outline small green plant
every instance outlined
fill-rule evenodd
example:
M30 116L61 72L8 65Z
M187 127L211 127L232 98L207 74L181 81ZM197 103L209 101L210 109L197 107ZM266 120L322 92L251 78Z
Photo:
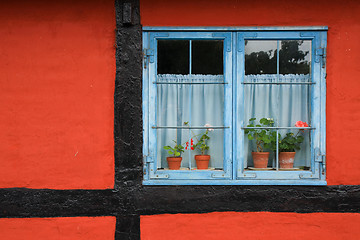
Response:
M175 143L174 147L168 146L164 146L163 148L167 151L169 155L173 155L173 157L180 157L182 152L184 152L184 146L183 148L182 144L176 144L178 143L174 140L172 141Z
M201 151L201 155L205 155L206 151L209 150L209 146L207 145L207 141L211 138L208 136L209 132L209 131L213 131L213 129L209 128L210 129L206 129L205 133L200 136L197 143L193 145L193 148ZM207 126L206 124L205 126Z
M205 155L207 150L209 150L209 145L207 145L207 141L210 139L209 134L209 132L214 131L214 129L212 129L210 124L205 124L204 127L210 127L206 129L205 133L201 134L195 135L193 131L191 131L193 135L191 139L190 146L189 148L189 142L186 142L186 146L185 149L188 150L199 150L201 151L201 155ZM194 137L197 141L197 143L195 145L193 139ZM184 122L184 125L188 126L188 122ZM199 138L197 137L200 136Z
M303 141L304 141L304 137L298 134L305 131L303 130L305 129L299 129L296 135L295 134L291 132L287 133L285 137L282 140L280 135L279 140L280 138L279 143L279 152L295 152L296 150L300 150L300 146ZM308 127L308 125L306 122L298 121L297 121L295 125L295 126L300 128L303 127Z
M247 134L249 140L255 140L256 144L256 151L259 152L263 152L265 148L268 149L272 149L276 148L276 132L272 131L269 129L265 129L261 128L261 129L252 128L250 129L245 129L245 134ZM260 123L256 123L256 118L250 118L247 127L272 127L274 124L274 120L271 118L261 118L259 122Z

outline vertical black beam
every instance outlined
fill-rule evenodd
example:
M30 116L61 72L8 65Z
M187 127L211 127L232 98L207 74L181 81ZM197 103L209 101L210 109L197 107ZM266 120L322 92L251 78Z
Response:
M116 71L114 101L114 130L115 152L115 191L122 192L136 192L141 184L142 174L142 74L142 29L140 23L140 5L139 0L115 0L116 20ZM140 239L140 217L137 213L132 215L118 215L117 218L115 240ZM134 207L134 198L128 194L129 206ZM128 191L124 191L125 187Z
M114 130L115 152L115 189L125 185L140 184L142 169L142 75L142 44L139 5L139 0L119 0L115 2L116 12L116 72L114 102Z
M140 239L140 216L138 215L127 215L121 216L117 216L116 223L116 225L115 240L135 240Z

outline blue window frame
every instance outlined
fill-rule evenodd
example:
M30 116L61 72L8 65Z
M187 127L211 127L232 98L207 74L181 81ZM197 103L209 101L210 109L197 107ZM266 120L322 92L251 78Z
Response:
M143 72L143 130L144 175L143 184L154 185L326 185L325 156L325 106L326 94L325 71L327 27L284 27L244 28L210 27L143 27L143 49L144 53ZM264 131L274 134L268 164L263 168L255 167L251 155L256 146L247 133L250 130ZM285 147L287 133L293 136L301 136L300 150L296 153L294 166L290 168L283 168L280 153ZM204 170L198 169L194 159L199 149L191 150L192 142L196 144L205 132L211 137L206 143L210 148L211 159L209 167ZM173 147L180 143L184 148L180 170L170 170L166 161L169 151L164 146ZM250 125L252 117L258 119L267 118L275 122L267 126ZM308 122L308 126L294 127L296 121Z

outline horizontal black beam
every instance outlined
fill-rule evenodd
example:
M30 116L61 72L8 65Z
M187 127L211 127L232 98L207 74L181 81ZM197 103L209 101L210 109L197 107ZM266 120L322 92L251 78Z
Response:
M141 186L134 184L125 187L121 187L116 190L74 190L22 189L0 189L0 217L60 217L83 216L123 216L174 213L200 213L222 211L233 211L244 212L259 211L282 212L297 212L301 213L320 212L360 212L360 186L341 186L319 187L289 186L161 186Z

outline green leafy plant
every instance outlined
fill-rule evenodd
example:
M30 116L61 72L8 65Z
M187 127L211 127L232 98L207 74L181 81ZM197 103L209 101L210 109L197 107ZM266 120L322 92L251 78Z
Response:
M207 145L207 141L211 138L208 135L210 130L208 129L207 129L204 134L202 134L197 143L193 145L194 149L197 149L201 151L201 155L205 155L207 150L209 150L209 146Z
M178 143L174 140L172 141L175 143L174 147L170 146L164 146L163 148L167 151L169 155L173 155L173 157L180 157L182 152L184 152L184 146L183 148L182 144L176 144Z
M247 134L249 140L255 140L256 146L256 151L259 152L263 152L265 148L266 149L272 149L276 148L276 132L272 131L269 129L260 129L253 128L249 129L245 129L245 134ZM271 118L261 118L259 122L260 123L256 123L256 118L250 118L247 127L272 127L274 124L274 120Z
M283 139L279 140L279 152L295 152L296 150L300 150L300 144L304 141L304 137L300 135L299 137L298 134L294 135L294 133L290 132L286 134L286 135Z
M214 131L214 129L212 129L210 124L206 124L203 126L208 127L210 127L206 129L205 133L196 135L192 132L193 136L191 139L190 148L192 150L199 150L201 153L201 155L205 155L207 150L209 150L209 145L207 145L207 141L210 139L209 134L209 132ZM189 148L189 142L187 142L186 145L185 149L188 150ZM194 137L197 141L198 142L194 144L193 142L193 139ZM183 124L187 125L187 121ZM197 137L200 136L199 138Z
M206 151L209 150L209 146L207 144L207 140L211 139L210 138L208 135L208 130L205 130L207 131L203 134L202 134L197 143L193 145L194 149L197 149L201 151L201 155L205 155Z
M279 141L279 152L295 152L296 150L300 150L300 146L303 141L304 141L304 137L301 135L298 134L305 132L304 131L304 129L299 129L296 135L293 133L292 132L286 133L285 137L281 139L281 135L280 134ZM303 127L308 127L308 125L306 122L298 121L297 121L295 125L295 126L300 128Z

